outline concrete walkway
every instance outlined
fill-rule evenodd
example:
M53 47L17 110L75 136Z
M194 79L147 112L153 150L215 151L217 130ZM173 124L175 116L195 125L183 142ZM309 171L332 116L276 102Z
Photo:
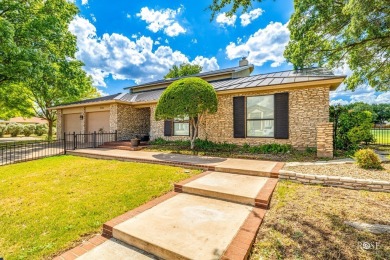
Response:
M115 149L100 148L98 149L81 149L67 152L67 154L104 159L111 159L142 162L183 166L196 167L214 171L233 173L267 177L278 177L277 174L282 167L283 163L269 161L251 160L242 159L224 158L200 156L186 155L166 153L157 152L135 151L127 151Z
M103 236L98 236L60 255L57 259L81 259L85 260L104 259L211 259L246 259L249 253L270 202L272 193L277 183L277 178L263 177L277 174L283 164L272 162L177 155L146 152L138 152L112 150L93 149L89 150L79 150L71 154L101 158L113 157L119 159L142 161L150 161L156 163L180 164L184 163L195 167L200 166L212 167L215 171L207 171L178 183L173 186L175 191L162 196L107 222L103 226Z

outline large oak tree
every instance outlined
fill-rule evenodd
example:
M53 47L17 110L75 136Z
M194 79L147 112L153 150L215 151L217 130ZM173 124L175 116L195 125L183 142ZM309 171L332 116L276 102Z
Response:
M354 90L358 85L367 84L379 91L390 91L390 0L294 0L294 12L289 22L288 27L291 33L290 41L284 53L285 58L294 65L295 69L314 66L327 66L334 69L347 65L352 71L352 75L347 78L345 82L348 88ZM263 2L259 0L214 0L209 8L212 12L212 18L225 7L229 7L227 14L231 15L241 8L244 12L251 8L252 2ZM284 4L280 0L274 4Z
M77 50L76 37L69 32L68 28L69 24L78 12L77 6L66 0L1 0L0 5L0 102L7 111L18 111L22 114L36 114L48 120L49 124L49 139L52 134L51 130L56 118L55 112L47 110L50 107L63 103L75 101L80 99L97 95L97 91L92 85L92 81L82 69L83 64L74 58Z

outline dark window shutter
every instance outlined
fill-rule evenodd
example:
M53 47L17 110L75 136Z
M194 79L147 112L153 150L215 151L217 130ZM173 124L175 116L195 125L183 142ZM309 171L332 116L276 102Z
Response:
M172 120L165 120L164 123L164 136L172 136Z
M285 93L278 93L274 95L274 101L275 111L274 109L275 117L275 122L274 120L275 128L275 138L278 139L288 139L289 137L289 93L287 92Z
M233 97L233 118L234 138L245 138L246 134L245 133L245 117L246 119L245 112L245 97L241 96L239 97Z

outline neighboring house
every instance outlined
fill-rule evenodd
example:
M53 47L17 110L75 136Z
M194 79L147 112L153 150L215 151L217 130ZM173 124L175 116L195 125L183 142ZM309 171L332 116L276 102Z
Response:
M48 124L48 121L44 119L36 117L27 118L19 117L15 117L13 118L12 118L7 121L4 122L7 123L11 123L28 124Z
M290 144L294 147L303 149L307 147L328 147L333 145L328 143L332 135L331 131L332 127L329 121L329 92L335 90L346 76L334 75L331 71L321 68L308 69L297 71L287 71L250 76L253 67L244 58L237 67L193 75L207 80L215 89L218 97L218 112L213 115L207 115L199 130L199 138L206 139L216 142L224 142L240 144L256 144L273 143ZM158 100L165 88L176 79L166 79L127 88L128 92L62 105L52 108L57 110L58 115L57 132L91 132L100 130L109 131L118 130L122 139L127 139L135 135L150 135L151 140L162 137L169 140L188 139L190 128L188 122L172 120L156 121L154 115ZM317 139L317 130L319 134Z

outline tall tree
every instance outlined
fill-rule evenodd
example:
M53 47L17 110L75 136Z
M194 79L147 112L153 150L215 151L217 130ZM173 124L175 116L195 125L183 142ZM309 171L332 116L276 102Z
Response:
M177 65L173 65L173 66L169 71L164 77L164 79L176 78L186 76L194 75L199 73L202 71L202 67L199 65L186 63L182 63L179 67Z
M347 64L353 73L345 81L348 88L352 90L362 84L367 84L379 91L390 91L390 5L388 0L344 0L340 1L328 0L294 0L294 12L288 25L291 32L290 41L284 54L288 61L292 62L295 68L301 68L316 65L326 65L332 68L337 68Z
M76 45L76 37L69 32L68 27L70 22L78 12L77 6L66 0L1 0L0 5L0 87L0 102L10 109L17 110L24 114L32 109L35 113L49 121L49 139L52 134L52 126L56 118L54 113L48 110L48 108L62 103L74 101L87 97L97 95L96 89L92 87L91 80L82 69L83 64L75 59ZM26 97L18 102L10 98L11 95Z
M289 22L288 27L291 33L289 43L284 53L287 60L293 64L295 69L307 67L325 65L332 69L347 65L352 71L352 75L347 78L345 82L349 89L354 90L358 85L367 84L379 91L390 91L390 0L294 0L294 12ZM209 8L212 12L212 18L225 7L231 6L226 15L233 15L240 7L245 13L250 7L253 2L261 2L261 0L214 0Z

